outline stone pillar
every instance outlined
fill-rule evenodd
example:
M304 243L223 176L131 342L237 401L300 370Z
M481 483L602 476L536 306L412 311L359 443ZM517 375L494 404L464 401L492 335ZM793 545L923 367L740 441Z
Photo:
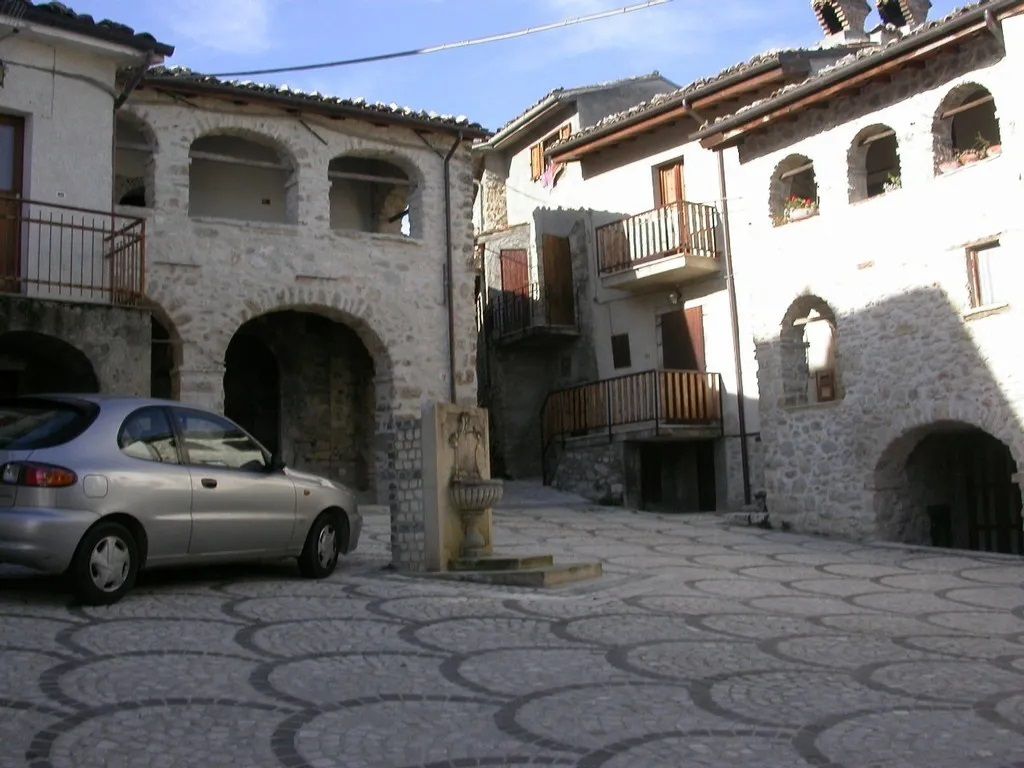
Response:
M375 438L378 502L389 506L391 518L391 542L392 564L397 570L418 572L425 570L425 531L423 507L423 454L421 446L421 419L413 417L379 418Z

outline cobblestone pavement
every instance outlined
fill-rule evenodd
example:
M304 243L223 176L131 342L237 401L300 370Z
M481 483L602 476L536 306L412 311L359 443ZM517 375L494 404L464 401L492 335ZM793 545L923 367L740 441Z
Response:
M553 551L566 558L604 560L604 579L552 592L536 592L399 576L382 569L387 560L387 520L371 516L365 545L329 581L304 582L290 566L273 565L149 575L123 603L102 609L71 606L50 580L25 577L10 569L0 576L0 766L215 768L219 766L510 766L795 768L799 766L1008 768L1024 764L1024 563L1009 558L873 546L746 528L727 528L714 516L654 516L553 501L552 493L513 483L508 504L495 515L504 551Z

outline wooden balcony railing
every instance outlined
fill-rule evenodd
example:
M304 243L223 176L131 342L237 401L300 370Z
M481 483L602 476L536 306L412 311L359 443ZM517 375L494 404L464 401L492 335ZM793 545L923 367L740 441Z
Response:
M672 255L695 256L718 259L719 255L717 235L718 219L717 209L713 206L683 201L665 206L598 227L596 236L599 271L603 274L619 271Z
M0 293L27 295L33 297L124 305L136 305L145 294L145 220L113 213L58 205L0 195Z
M490 338L500 340L535 329L578 329L578 302L572 290L550 294L542 284L531 283L521 291L494 291L484 310L483 316L484 328Z
M678 370L651 370L643 372L597 381L549 393L542 410L542 436L545 453L550 442L558 437L581 435L602 431L612 434L615 427L633 424L651 423L656 431L662 426L722 426L722 390L720 374Z

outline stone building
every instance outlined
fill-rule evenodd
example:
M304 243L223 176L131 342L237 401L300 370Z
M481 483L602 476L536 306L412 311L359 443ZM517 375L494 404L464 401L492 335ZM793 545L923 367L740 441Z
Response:
M36 178L49 161L59 165L30 190L41 206L52 206L69 184L79 190L65 201L103 211L108 225L87 255L62 247L52 224L36 240L8 240L8 252L27 259L26 243L71 268L77 293L70 294L47 273L45 291L66 291L54 320L39 321L35 292L25 280L8 283L2 305L10 318L0 344L24 353L15 322L27 323L48 338L32 352L71 347L81 382L22 376L14 391L76 388L168 396L227 412L293 465L335 477L360 490L363 499L392 506L394 563L418 569L423 563L420 433L421 408L431 401L476 402L471 142L487 134L465 119L251 84L221 81L182 69L126 67L152 64L172 49L121 30L123 51L103 62L108 88L96 89L76 77L63 86L60 125L78 133L61 139L77 149L25 158L26 177ZM0 111L27 114L25 146L42 147L51 94L48 84L29 82L37 70L12 68L0 93ZM24 2L25 13L1 19L19 34L1 44L20 43L36 23L59 30L86 27L83 17ZM83 311L106 314L87 323L75 318ZM116 27L105 22L92 28L107 36ZM10 98L25 91L24 105Z
M1020 471L1024 458L1024 370L1016 345L1022 321L1022 240L1019 208L1024 160L1024 102L1018 82L1024 69L1024 4L1018 0L989 0L962 9L937 22L925 22L926 2L880 3L885 26L868 36L861 27L864 1L814 2L828 39L861 40L862 50L740 111L709 123L698 135L705 147L737 156L729 181L736 274L748 297L745 306L756 344L767 500L771 516L804 530L1023 554Z

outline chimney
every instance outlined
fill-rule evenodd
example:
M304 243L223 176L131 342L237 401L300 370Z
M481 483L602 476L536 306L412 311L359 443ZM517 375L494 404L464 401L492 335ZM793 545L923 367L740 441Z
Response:
M932 3L928 0L876 0L878 11L883 23L890 24L895 27L912 29L922 26L927 20L927 15Z
M865 36L865 23L871 9L866 0L812 0L812 6L821 27L827 37L841 36L845 40L863 40Z

